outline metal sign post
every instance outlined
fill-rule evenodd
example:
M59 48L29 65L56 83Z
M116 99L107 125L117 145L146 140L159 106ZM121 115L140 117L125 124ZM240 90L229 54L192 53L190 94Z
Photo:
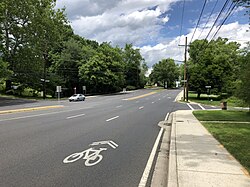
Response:
M58 101L60 101L60 96L61 90L61 86L57 86L56 89L57 94L58 92Z
M85 96L86 92L86 86L82 86L83 90L83 93Z

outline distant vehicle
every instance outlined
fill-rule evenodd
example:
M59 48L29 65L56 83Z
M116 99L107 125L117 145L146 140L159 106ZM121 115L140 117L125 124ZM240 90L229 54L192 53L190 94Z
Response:
M74 101L84 101L85 100L85 96L82 94L76 94L72 95L69 99L69 102Z

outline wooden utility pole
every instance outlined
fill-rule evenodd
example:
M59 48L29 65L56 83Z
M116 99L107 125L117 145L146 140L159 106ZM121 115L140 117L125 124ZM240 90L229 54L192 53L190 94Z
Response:
M185 54L183 55L185 55L184 59L185 63L184 61L185 65L184 67L185 71L184 69L185 75L184 74L185 79L184 77L186 88L185 86L186 90L185 93L186 91L186 100L188 103L188 82L187 78L188 80L187 75L187 36L185 39Z
M188 103L188 87L187 72L187 46L188 48L187 41L187 37L185 37L185 45L180 45L178 46L183 46L185 47L184 58L184 81L183 79L184 85L184 90L183 97L184 101L187 101Z

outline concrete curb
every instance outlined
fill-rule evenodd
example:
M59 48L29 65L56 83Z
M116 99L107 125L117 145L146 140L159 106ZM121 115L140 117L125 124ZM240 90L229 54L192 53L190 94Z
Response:
M176 112L175 112L171 115L173 115L173 120L171 128L170 144L169 159L169 163L167 181L168 179L167 186L170 187L177 187L178 185L177 163L177 159L176 144Z
M171 113L167 121L162 121L158 123L158 127L159 126L164 129L164 133L160 144L160 149L159 149L155 167L154 168L153 175L150 186L153 187L163 187L167 186L168 167L169 157L170 140L170 136L171 128L170 126L172 121L172 115Z
M21 112L29 111L42 110L53 108L61 108L65 106L61 105L54 105L52 106L44 106L40 107L28 108L16 109L10 110L6 110L0 111L0 114L14 113Z

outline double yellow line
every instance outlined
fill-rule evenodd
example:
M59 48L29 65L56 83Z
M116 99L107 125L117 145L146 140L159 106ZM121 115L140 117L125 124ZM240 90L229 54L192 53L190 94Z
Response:
M18 109L8 110L0 111L0 114L13 113L20 112L33 111L38 110L42 110L54 108L61 108L65 106L61 105L54 105L52 106L44 106L40 107L28 108Z
M137 99L141 98L152 95L158 92L151 92L146 94L145 94L133 97L125 99L122 100L130 100L128 101Z

